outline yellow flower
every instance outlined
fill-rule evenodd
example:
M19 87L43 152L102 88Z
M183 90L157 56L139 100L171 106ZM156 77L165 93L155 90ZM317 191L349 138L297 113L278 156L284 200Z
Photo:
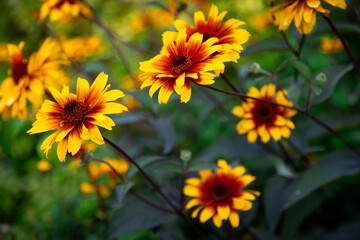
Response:
M268 103L261 102L256 100L248 100L247 102L243 102L241 106L235 106L232 111L233 114L239 117L244 118L236 126L237 131L239 134L243 134L247 133L247 139L249 143L256 143L257 138L259 134L262 142L267 143L272 137L276 142L282 138L289 138L291 133L290 130L295 128L294 123L288 118L296 115L297 111L291 109L278 106ZM285 90L276 92L276 87L272 84L263 86L260 90L252 86L246 96L248 96L269 101L287 106L293 106L293 103L287 99L284 93L287 94Z
M212 5L209 12L208 18L206 21L204 14L200 11L194 13L194 18L195 26L192 26L185 21L179 19L174 22L175 28L179 31L186 28L186 32L189 38L194 34L198 33L203 34L203 41L213 37L217 38L219 40L213 45L220 45L223 47L218 52L218 54L226 54L227 61L231 61L236 62L240 57L239 53L244 49L241 45L248 41L250 35L249 32L244 29L239 28L239 26L245 25L245 22L232 18L222 23L223 19L227 13L226 11L219 14L218 9L215 5Z
M98 191L102 197L106 197L110 195L111 191L106 185L102 184L95 184L97 185L86 183L88 182L81 182L80 186L79 187L80 191L84 194L88 194L95 193Z
M50 21L55 22L57 21L62 22L68 22L79 17L79 16L83 15L87 17L91 17L93 15L92 11L89 6L82 2L78 0L43 0L44 2L40 8L40 20L43 21L49 16L50 17Z
M68 39L64 37L61 37L60 40L61 46L64 52L65 56L69 58L70 59L77 61L82 61L86 60L86 58L92 55L102 52L104 49L104 45L101 38L99 36L95 35L94 36L88 37L77 37Z
M150 9L144 13L136 14L132 19L130 23L130 28L133 33L137 33L150 26L152 26L156 29L160 30L164 28L170 24L174 19L174 13L170 11L160 8L153 8L151 9Z
M51 86L59 89L64 84L68 83L69 79L61 69L62 64L63 65L69 64L69 61L65 59L60 48L55 40L50 39L46 39L40 48L38 52L33 53L28 61L22 56L22 50L24 46L24 42L22 42L18 45L10 44L7 45L9 57L9 61L11 64L11 68L9 72L10 77L5 79L2 83L0 89L0 111L3 119L15 118L17 117L22 120L26 119L28 115L27 106L27 100L30 101L35 108L39 108L43 100L45 93L45 89Z
M261 32L265 30L270 26L272 26L274 21L270 13L269 12L266 12L262 13L256 13L252 15L249 19L249 25L255 30L259 32Z
M321 5L322 2L325 2L334 6L345 10L347 6L345 0L285 0L284 3L273 7L270 11L275 17L275 23L278 27L279 31L283 31L287 29L294 20L295 25L300 33L305 35L309 34L312 30L316 23L316 12L322 13L329 16L330 11L323 8Z
M341 52L344 48L344 47L340 39L336 37L335 38L324 37L321 41L320 46L319 48L322 53L327 54L332 54Z
M193 197L187 203L184 209L188 210L196 206L198 206L192 213L192 217L195 218L199 215L199 220L203 223L212 218L213 222L218 228L222 226L222 221L229 219L231 224L234 228L238 227L240 221L238 211L249 211L252 207L252 200L255 200L256 196L260 196L259 191L247 190L242 189L245 187L256 179L253 175L245 174L246 170L243 166L238 166L234 168L228 165L225 160L219 159L217 164L220 168L215 171L215 176L211 170L202 170L198 171L200 178L190 178L186 180L186 184L183 191L186 196Z
M47 160L43 159L39 161L36 166L38 170L42 172L46 172L52 169L52 166Z
M150 86L149 95L152 97L155 92L160 88L158 96L158 102L166 104L174 91L181 96L181 102L187 103L191 97L191 82L203 85L208 85L214 83L215 74L209 72L218 69L224 69L224 64L218 58L214 58L210 55L223 49L221 45L214 45L219 41L215 38L210 38L203 42L203 35L198 33L193 34L186 42L187 36L184 28L177 35L175 43L172 37L169 37L168 32L164 32L163 39L164 46L159 55L156 56L150 60L140 63L140 70L144 72L139 77L142 82L141 89Z
M76 95L69 92L69 86L64 86L61 93L54 88L50 87L49 89L56 102L46 100L37 114L36 119L28 133L32 134L54 130L57 130L42 142L41 149L45 152L47 156L53 145L58 141L57 152L58 157L61 162L65 161L67 151L73 155L79 152L83 140L90 140L98 144L104 144L103 138L98 128L98 126L111 130L115 124L106 114L117 114L127 110L127 108L121 104L112 102L124 96L123 92L119 90L114 90L108 91L110 84L106 85L108 80L108 75L101 72L90 87L88 82L84 79L78 77Z

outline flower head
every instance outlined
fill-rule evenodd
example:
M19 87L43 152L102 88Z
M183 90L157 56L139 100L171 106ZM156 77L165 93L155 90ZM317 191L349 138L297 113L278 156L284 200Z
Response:
M240 221L238 211L249 211L252 207L252 200L255 200L255 197L260 195L259 191L246 190L242 189L255 180L254 176L247 174L243 175L247 170L242 166L238 166L234 168L228 165L225 160L219 159L217 164L220 168L215 171L215 176L211 170L203 170L197 171L201 178L190 178L186 180L186 184L183 190L185 195L192 197L188 202L185 207L187 210L197 206L197 207L192 213L192 217L195 218L199 215L199 220L203 223L212 218L214 224L218 227L222 227L222 221L229 219L233 228L238 227Z
M61 92L51 87L49 89L56 102L46 100L37 114L36 119L28 133L32 134L54 130L57 130L46 139L41 146L47 156L53 145L58 141L57 152L59 160L63 162L68 152L74 155L79 151L83 140L90 140L98 144L104 144L103 138L98 128L98 126L111 130L115 124L106 114L117 114L127 110L127 108L121 104L112 102L125 95L119 90L114 90L108 91L110 84L106 85L108 80L108 75L101 72L90 87L88 82L84 79L78 77L76 95L69 92L69 86L65 86Z
M103 52L104 48L104 44L99 36L95 35L94 36L88 37L79 37L71 38L61 37L60 40L61 46L64 52L65 56L69 58L70 59L77 61L83 61L88 57L97 53Z
M39 108L43 100L45 93L45 89L50 86L58 88L63 84L67 84L69 80L65 74L61 69L61 66L70 63L64 57L56 41L51 39L46 39L40 48L38 52L33 53L28 61L22 56L22 50L24 46L24 42L22 42L18 45L10 44L7 45L9 57L9 61L11 65L11 69L8 71L10 76L3 81L0 88L0 111L3 119L13 118L17 117L22 120L26 119L28 114L27 107L27 100L30 101L35 108Z
M256 143L257 138L259 134L262 142L267 143L271 137L276 141L280 140L283 137L288 139L291 133L290 130L295 128L294 123L288 118L296 115L297 111L272 104L254 100L248 100L247 102L243 102L241 106L235 106L232 111L233 114L244 119L237 124L236 128L239 134L243 134L248 133L247 138L249 143ZM260 90L252 86L246 96L248 96L269 101L287 106L293 106L293 103L285 97L286 91L284 90L276 92L276 87L272 84L263 86Z
M316 12L322 13L329 16L330 11L323 8L321 5L322 2L325 2L334 6L345 10L347 6L345 0L285 0L284 3L273 7L270 11L275 17L275 23L278 27L279 31L283 31L287 29L290 25L293 20L295 25L300 33L305 35L309 34L312 30L316 23Z
M81 15L85 16L90 17L92 16L92 12L89 6L82 2L78 0L44 0L44 2L40 8L40 21L44 21L49 15L52 22L59 21L64 22L68 22L79 17Z
M340 39L336 37L334 38L325 37L321 39L321 42L319 48L322 53L327 54L332 54L341 52L344 48L344 47Z
M158 96L158 102L166 104L174 91L181 96L181 102L188 102L191 97L191 82L203 85L208 85L213 83L215 74L208 72L217 69L224 69L224 64L220 59L212 58L212 54L222 49L222 45L214 45L219 40L215 38L210 38L203 42L203 35L199 33L194 34L188 39L184 28L177 34L175 43L165 32L163 39L164 46L159 55L156 56L150 60L140 63L140 70L144 72L139 77L142 82L141 89L151 86L149 93L151 97L160 88Z
M244 29L239 28L240 26L245 25L245 22L232 18L222 23L224 18L227 13L226 11L219 14L218 8L214 5L211 5L208 17L206 21L203 12L199 11L194 13L194 18L195 26L192 26L185 21L180 19L176 20L174 23L175 28L179 31L185 28L189 39L194 33L199 33L203 35L203 41L213 37L217 38L219 41L214 44L217 45L221 45L222 49L217 52L217 54L227 54L227 61L232 61L236 62L240 57L239 52L244 49L241 45L248 41L250 35L249 32Z
M37 169L42 172L46 172L51 170L52 168L52 166L47 160L43 159L39 161L36 165Z

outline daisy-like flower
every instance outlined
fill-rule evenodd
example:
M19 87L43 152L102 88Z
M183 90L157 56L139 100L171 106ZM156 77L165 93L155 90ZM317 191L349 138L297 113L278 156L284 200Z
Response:
M124 96L123 92L119 90L114 90L108 91L110 84L106 85L108 80L108 75L101 72L90 87L88 82L84 79L78 77L76 95L69 92L69 86L65 86L61 92L51 87L49 89L56 102L46 100L37 114L36 119L28 133L32 134L55 130L57 130L45 139L41 146L47 157L53 145L58 141L57 152L58 157L61 162L65 161L66 154L68 152L74 155L80 150L83 140L90 140L100 145L104 144L104 140L98 128L98 126L111 130L115 124L106 114L117 114L127 110L127 108L121 104L112 102Z
M289 138L291 133L290 130L295 128L294 123L288 118L296 115L297 111L292 109L282 107L272 104L250 99L246 102L243 102L241 106L235 106L232 111L233 114L239 117L243 118L236 126L237 131L239 134L243 134L247 133L247 139L249 143L255 143L259 134L262 142L267 143L272 137L276 142L282 138ZM288 93L284 90L276 92L276 87L272 84L263 86L260 90L252 86L246 96L248 96L269 101L287 106L293 107L293 103L287 99L285 95L283 95Z
M44 21L49 15L50 21L54 22L58 21L63 22L68 22L79 17L81 15L88 17L92 17L92 12L89 6L81 1L77 0L43 0L44 2L40 8L40 21Z
M300 33L305 35L309 34L312 30L316 23L316 12L322 13L328 16L331 11L324 9L321 5L322 2L325 2L331 5L345 10L347 6L345 0L285 0L284 3L273 7L270 11L275 17L275 23L278 27L279 31L283 31L287 29L294 20L295 25Z
M223 49L221 45L214 45L219 40L215 38L210 38L203 42L203 35L199 33L194 34L188 39L184 28L177 35L175 43L165 32L163 39L164 46L159 55L156 56L150 60L140 63L140 70L144 72L139 77L142 82L141 89L151 86L149 93L151 97L160 88L158 96L158 102L166 104L174 91L181 96L181 102L187 103L191 97L191 82L203 85L208 85L214 83L215 74L209 72L218 69L224 69L224 64L219 59L210 57L212 54Z
M65 59L61 50L55 40L50 39L46 39L40 48L38 52L33 53L28 61L22 56L22 50L24 46L24 42L22 42L18 45L10 44L7 45L9 57L9 61L11 65L11 69L8 71L10 76L3 81L0 87L0 111L3 119L15 118L17 117L22 120L26 119L28 115L27 106L27 101L30 101L35 108L39 108L44 98L46 88L52 86L58 89L63 84L67 84L69 80L66 75L61 69L61 65L68 65L69 61Z
M219 41L214 44L216 45L221 45L222 49L216 54L226 54L228 61L236 62L240 57L239 53L243 50L242 44L248 41L250 35L249 32L244 29L239 28L240 26L245 25L245 22L232 18L222 23L224 18L227 13L226 11L219 14L218 8L214 5L211 5L208 17L206 21L203 12L199 11L194 13L194 18L195 26L192 26L185 21L180 19L176 20L174 23L175 28L179 31L185 28L189 39L193 34L198 33L203 34L203 42L210 38L214 37L218 38Z
M191 178L187 179L183 190L184 194L193 198L186 204L185 209L187 210L197 206L192 213L192 217L195 218L199 215L199 220L203 223L212 218L213 222L218 228L222 226L222 221L229 219L232 226L235 228L239 226L240 219L237 211L249 211L252 207L252 200L255 200L256 196L260 196L259 191L248 190L242 189L245 187L256 179L253 175L245 174L246 170L243 166L238 166L234 168L228 165L225 160L219 159L217 164L220 168L215 171L215 176L211 170L203 170L197 171L201 178Z
M344 47L340 39L336 37L334 38L327 37L323 37L320 44L319 49L322 53L327 54L333 54L338 53L344 50Z

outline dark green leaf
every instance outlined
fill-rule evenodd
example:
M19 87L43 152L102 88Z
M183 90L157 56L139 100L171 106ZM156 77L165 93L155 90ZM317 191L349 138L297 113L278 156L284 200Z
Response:
M132 232L140 230L148 230L158 226L165 221L168 216L168 214L155 209L142 202L138 201L134 199L120 209L110 226L109 235L109 239L113 239Z
M360 170L360 160L358 156L351 152L345 151L340 151L342 152L337 152L326 155L318 162L314 164L311 168L306 171L300 179L298 184L292 193L290 197L284 206L284 210L288 208L305 197L316 189L329 182L335 179L345 175L352 175L356 173Z
M298 182L298 179L288 179L283 177L277 176L273 176L275 177L271 178L266 187L264 192L264 196L265 210L268 221L270 232L274 232L282 213L282 209L285 203L294 189Z
M274 72L274 76L275 75L279 74L282 70L283 69L294 61L298 61L299 58L295 57L295 58L288 59L286 60L278 66Z
M257 42L249 46L241 53L241 57L249 56L249 55L265 51L271 51L288 50L288 48L286 44L284 43L283 39L279 38L271 37L273 38L267 38Z
M134 182L130 182L124 183L116 186L115 191L116 195L116 199L118 203L122 203L124 199L124 198L130 189L134 186Z
M139 113L127 113L127 114L116 116L112 117L112 118L116 125L119 125L132 123L136 123L144 121L145 116L143 114Z
M312 105L319 104L323 102L329 98L332 94L336 85L344 75L353 69L353 64L348 64L350 65L336 65L328 67L319 71L315 74L314 73L315 78L319 73L323 73L327 76L327 80L328 81L318 86L322 88L321 94L317 95L316 94L312 94L311 103Z
M295 60L297 61L292 61L291 63L293 67L299 71L308 81L311 81L312 76L311 69L303 62L299 61Z
M162 160L167 159L163 156L145 156L138 159L136 159L137 164L141 167L143 168L144 167L148 164L155 161L160 160ZM130 165L130 166L126 174L127 178L131 178L138 170L134 165Z
M155 129L158 135L161 139L164 145L163 152L162 154L167 154L171 151L174 146L175 142L175 129L172 122L172 117L165 117L167 118L156 119L158 120L150 119L151 123Z
M13 144L15 143L15 139L18 135L22 129L26 121L23 121L17 119L11 120L2 123L4 124L1 126L0 135L0 141L4 151L7 155L11 156L12 154ZM24 132L25 135L25 133L28 129L27 128Z
M360 239L360 223L358 220L357 222L347 223L341 226L334 232L329 232L324 230L321 235L320 237L317 233L317 239L322 240L338 240L342 239L351 240L356 240Z

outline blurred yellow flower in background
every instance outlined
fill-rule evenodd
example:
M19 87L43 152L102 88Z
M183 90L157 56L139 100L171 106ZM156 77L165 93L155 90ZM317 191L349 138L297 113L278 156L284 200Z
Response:
M111 189L105 185L103 184L91 184L84 181L83 183L82 181L79 187L80 191L84 194L88 194L95 193L98 191L102 197L107 197L110 195L111 191Z
M90 18L93 14L91 8L87 5L81 1L77 0L43 0L43 3L40 8L40 21L44 21L49 15L50 21L55 22L57 21L62 22L68 22L79 17L79 16L83 15Z
M291 133L290 130L295 128L294 123L288 118L296 115L297 111L272 104L250 99L248 99L247 102L243 102L241 106L235 106L232 111L233 114L239 117L244 118L236 126L237 131L239 134L243 134L247 133L247 139L249 143L255 143L259 134L262 143L268 143L272 137L276 142L282 138L289 138ZM260 90L252 86L247 94L247 96L269 101L287 106L293 106L292 102L288 100L284 94L288 94L285 90L276 92L276 87L272 84L263 86Z
M319 49L322 53L327 54L331 54L338 53L344 50L344 47L340 39L336 37L334 38L327 37L323 37L320 44Z
M40 148L45 152L47 157L53 145L58 141L57 152L58 157L61 162L65 161L65 157L68 152L74 155L80 151L83 140L90 140L100 145L104 144L104 140L98 128L98 126L111 130L115 123L105 114L117 114L128 110L123 104L112 102L124 96L123 92L119 90L112 90L108 91L110 84L107 85L108 75L101 72L90 87L88 81L78 77L76 94L69 93L69 86L65 86L61 92L51 87L49 89L56 102L46 100L37 114L36 119L28 133L32 134L55 130L48 138L46 138Z
M2 62L7 61L9 56L8 57L8 53L7 44L3 43L0 43L0 62Z
M0 89L0 113L2 114L2 118L6 120L10 118L18 118L22 120L26 119L28 115L27 104L28 99L35 108L39 108L45 95L45 91L49 86L58 89L64 84L68 84L69 79L63 71L62 72L61 66L70 64L68 60L64 58L62 51L55 40L47 38L41 46L38 52L33 53L28 61L23 57L22 52L25 43L21 42L19 45L9 44L7 46L9 58L11 65L9 72L10 77L5 79L1 84Z
M184 209L188 210L196 206L191 215L195 219L199 214L199 219L202 224L212 218L214 225L219 228L223 225L223 220L229 219L231 225L234 229L239 226L240 220L239 215L237 211L247 211L251 209L253 205L251 201L255 200L256 196L260 196L260 192L256 191L242 189L245 187L256 179L253 175L245 174L246 170L243 166L239 166L232 168L224 159L219 159L217 165L221 168L215 170L215 176L210 169L197 171L200 178L188 178L183 189L184 194L192 198L187 203Z
M279 31L283 31L287 29L291 24L294 20L295 25L300 33L305 35L309 34L312 30L316 23L316 14L317 12L325 14L327 16L329 15L330 11L323 8L321 5L322 2L325 2L335 7L345 10L347 6L345 0L285 0L283 4L277 5L271 8L270 12L274 15L275 19L275 23L278 27Z
M39 161L36 166L39 171L44 172L50 171L52 168L52 166L47 160L43 159Z
M139 13L133 16L133 17L130 23L130 29L133 33L137 33L151 26L158 30L161 30L168 26L174 19L175 16L173 11L171 9L167 10L160 8L152 8L143 13Z
M273 26L274 22L272 15L268 12L264 12L262 13L256 13L250 16L250 17L248 20L250 27L259 32L265 31L268 27Z
M79 61L84 61L89 57L95 54L101 53L104 49L104 44L100 36L94 35L95 36L87 37L77 37L71 38L61 37L60 40L61 48L63 49L65 56L72 60Z

